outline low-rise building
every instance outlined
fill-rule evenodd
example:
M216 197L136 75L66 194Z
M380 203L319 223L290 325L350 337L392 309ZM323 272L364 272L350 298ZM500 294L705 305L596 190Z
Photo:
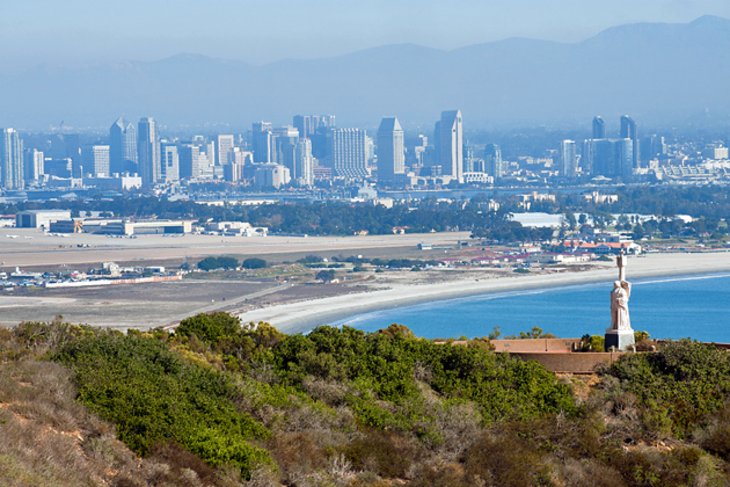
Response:
M61 220L69 220L71 217L71 210L27 210L16 213L16 227L21 228L41 228L48 229L51 223Z

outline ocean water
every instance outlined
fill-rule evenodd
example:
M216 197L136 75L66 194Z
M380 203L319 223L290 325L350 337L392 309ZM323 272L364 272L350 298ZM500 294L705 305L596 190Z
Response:
M602 335L610 325L610 294L612 282L537 290L498 293L433 302L366 313L337 321L337 325L344 324L368 331L374 331L396 323L408 326L416 335L427 338L486 337L496 326L501 329L502 337L519 334L536 326L559 337L579 337L587 333ZM676 339L688 337L699 340L730 343L730 274L657 278L632 281L633 286L630 304L631 321L634 329L648 331L652 337Z

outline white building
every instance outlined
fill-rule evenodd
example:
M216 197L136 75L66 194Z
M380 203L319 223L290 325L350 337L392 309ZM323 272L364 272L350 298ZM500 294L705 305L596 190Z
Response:
M254 181L256 187L263 189L277 189L290 183L291 181L291 176L288 168L279 164L262 164L256 169Z

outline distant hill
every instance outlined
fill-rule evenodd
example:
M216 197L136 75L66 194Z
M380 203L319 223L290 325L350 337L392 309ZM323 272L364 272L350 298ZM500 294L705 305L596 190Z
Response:
M229 123L242 128L258 118L283 123L299 112L337 113L339 123L374 127L383 115L397 114L407 128L422 124L429 131L440 110L461 107L469 126L547 122L578 123L600 112L610 120L626 111L645 123L662 124L682 123L704 117L724 116L730 106L730 63L726 62L730 46L730 19L707 16L686 24L632 24L612 28L582 42L570 44L516 38L445 51L408 44L384 46L335 57L310 60L287 60L261 66L185 53L154 62L132 62L72 68L44 66L16 75L0 75L0 126L41 127L62 120L78 125L106 125L122 112L134 116L150 113L169 126Z

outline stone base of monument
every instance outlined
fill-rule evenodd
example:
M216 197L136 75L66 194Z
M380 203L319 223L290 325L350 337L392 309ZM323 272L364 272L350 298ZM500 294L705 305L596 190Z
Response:
M628 351L632 349L633 345L635 345L634 331L632 329L626 330L620 330L608 329L605 334L605 350L609 351L613 348L618 351Z

